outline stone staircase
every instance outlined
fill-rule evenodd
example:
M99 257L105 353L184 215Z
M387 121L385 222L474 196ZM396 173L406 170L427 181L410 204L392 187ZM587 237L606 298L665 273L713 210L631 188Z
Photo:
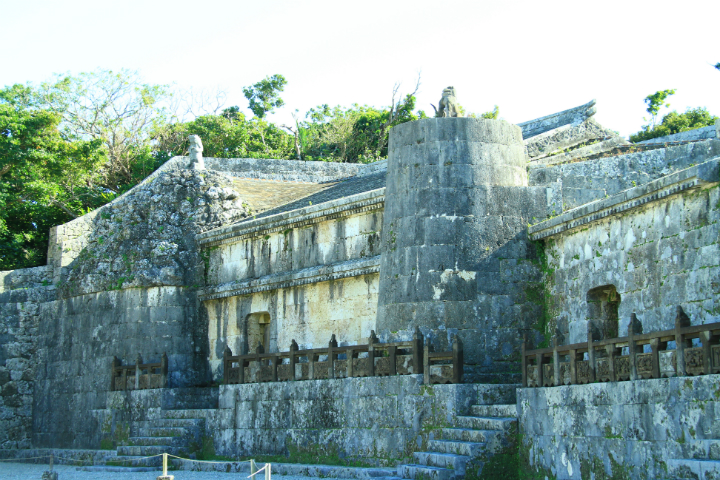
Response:
M509 403L472 405L469 415L455 417L454 426L441 429L441 438L430 440L428 444L429 451L413 453L415 463L398 466L398 478L432 480L456 480L464 477L467 465L471 461L481 469L482 459L492 455L499 448L506 444L509 436L517 433L517 416L516 405L508 402L515 399L514 388L511 394L504 395L503 400Z

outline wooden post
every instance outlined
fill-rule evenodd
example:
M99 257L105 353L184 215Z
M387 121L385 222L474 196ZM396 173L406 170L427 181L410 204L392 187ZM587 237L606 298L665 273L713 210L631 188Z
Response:
M635 324L638 323L635 313L632 313L630 319L628 326L628 348L629 352L630 380L634 381L638 379L637 370L636 345L634 337L635 333Z
M252 458L250 461L250 470L251 476L256 474L255 473L257 472L257 467L254 460ZM253 480L255 480L254 478Z
M299 349L298 345L293 338L291 344L289 351L289 363L291 372L290 377L291 380L294 381L296 380L296 372L295 374L296 366L296 353Z
M120 365L120 361L115 355L111 363L111 377L110 390L112 391L119 390L116 385L116 373L117 369Z
M168 357L164 351L161 358L161 382L162 388L167 388L168 384L169 364Z
M553 380L554 386L561 386L560 370L560 366L559 355L557 344L557 336L554 341L553 354Z
M140 366L142 363L142 358L139 352L136 358L135 380L135 390L138 390L140 387L140 383L139 385L141 371Z
M276 382L278 381L277 371L278 363L278 358L277 354L275 354L271 357L270 361L271 371L271 381Z
M577 349L570 349L570 361L569 365L570 371L570 384L573 385L577 384Z
M676 376L685 376L686 374L684 349L685 351L686 343L682 329L682 328L686 326L686 321L687 317L684 312L681 306L677 306L677 313L675 321L676 360Z
M232 363L230 359L232 352L227 344L223 352L223 383L227 386L230 382L230 371L232 367Z
M309 365L308 372L308 379L312 380L315 379L315 353L311 350L310 350L307 356Z
M700 332L700 339L702 343L703 361L703 374L707 375L712 373L712 355L710 343L712 336L712 332L708 330L706 331Z
M430 346L425 343L423 351L423 365L424 385L431 385L430 366L430 358L429 360Z
M163 453L163 477L167 477L167 462L168 464L167 457L168 453Z
M389 375L393 376L398 374L397 373L396 350L398 349L393 345L388 347L389 357L388 355L389 369Z
M347 354L346 352L347 361L346 365L347 369L347 377L349 378L353 377L354 373L354 360L355 350L352 348L348 348L350 349L346 349Z
M53 472L54 458L54 454L52 453L50 454L49 463L49 471Z
M650 340L651 350L651 361L652 367L651 378L660 378L661 376L659 361L659 350L660 338L654 338Z
M538 387L543 387L544 368L543 365L543 355L541 354L536 354L537 375L536 375Z
M527 359L526 355L527 345L527 332L523 336L523 341L521 345L521 370L522 368L521 377L521 384L523 388L527 388Z
M452 349L453 358L452 361L453 366L452 381L457 384L462 383L464 366L463 363L463 345L462 341L458 335L455 335L453 342Z
M337 342L335 334L332 334L331 338L328 345L328 354L327 358L328 366L328 378L335 378L335 358L336 354L334 353L334 349L337 348Z
M121 380L122 384L122 389L123 391L127 390L127 368L122 368Z
M245 382L245 369L246 357L242 356L239 356L238 361L238 384L244 384Z
M596 381L595 374L596 368L595 357L595 353L593 343L592 321L588 321L587 327L588 351L588 383L592 383Z
M423 373L423 362L422 355L424 339L419 327L416 326L412 341L412 354L413 370L413 374L418 374Z
M606 351L609 369L609 381L613 382L617 381L617 378L615 370L615 358L617 354L617 350L614 343L605 347Z
M271 480L271 464L269 463L268 462L265 466L265 480Z
M369 336L368 341L368 369L367 376L375 376L375 356L374 345L378 340L374 331L375 330L371 330L370 338Z

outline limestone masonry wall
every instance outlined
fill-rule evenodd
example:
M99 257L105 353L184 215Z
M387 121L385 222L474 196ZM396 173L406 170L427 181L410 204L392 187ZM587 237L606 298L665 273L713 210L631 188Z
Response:
M717 420L720 410L719 374L696 377L681 377L558 387L518 389L519 430L522 436L521 452L537 470L560 479L621 478L647 479L680 478L700 478L681 470L688 459L720 460L720 424Z

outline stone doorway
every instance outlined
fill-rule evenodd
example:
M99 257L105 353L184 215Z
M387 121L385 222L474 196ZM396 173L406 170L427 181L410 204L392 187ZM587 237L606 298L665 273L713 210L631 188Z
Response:
M248 353L254 353L257 351L258 345L262 345L264 353L270 353L270 348L271 318L269 312L256 312L248 315L246 323L247 329Z
M619 308L621 297L614 285L605 285L589 290L586 297L588 309L587 320L592 324L595 340L614 338L618 337L619 331Z

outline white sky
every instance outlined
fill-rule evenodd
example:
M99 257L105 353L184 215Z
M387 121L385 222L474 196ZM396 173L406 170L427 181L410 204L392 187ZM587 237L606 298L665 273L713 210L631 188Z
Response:
M270 120L287 123L294 108L302 112L321 103L348 106L353 103L389 106L393 83L402 82L402 91L412 90L418 71L422 71L422 85L418 95L418 108L431 112L445 86L455 85L459 102L470 112L487 112L497 103L503 118L516 124L597 99L598 122L625 135L638 131L646 115L643 97L660 89L677 88L677 94L670 99L672 109L703 106L720 116L720 72L710 66L720 61L720 3L716 0L655 1L613 0L590 2L579 0L449 1L400 0L328 1L275 0L197 1L0 0L2 59L0 65L0 85L46 81L53 73L90 71L97 68L138 70L147 82L198 88L219 86L229 93L227 105L248 106L240 89L276 72L286 76L285 106Z

